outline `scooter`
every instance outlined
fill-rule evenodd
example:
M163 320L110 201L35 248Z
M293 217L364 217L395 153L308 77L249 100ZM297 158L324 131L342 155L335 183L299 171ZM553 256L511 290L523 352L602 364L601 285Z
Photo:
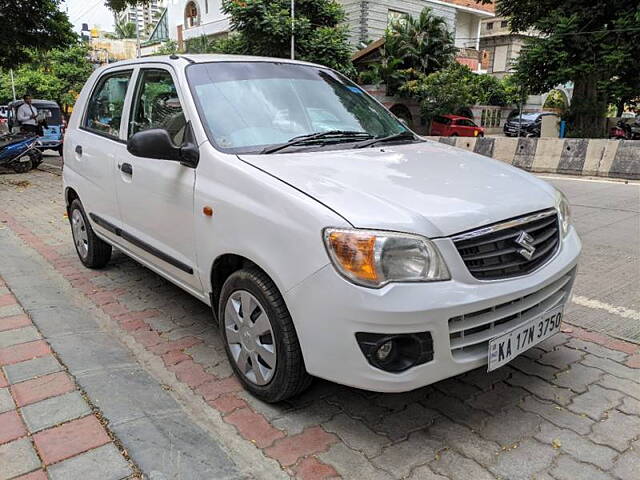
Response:
M623 140L640 140L640 125L636 124L632 125L621 120L614 126L610 129L609 136L610 139Z
M11 134L0 136L0 166L13 169L17 173L25 173L38 166L43 162L42 154L37 148L37 137L32 135L21 134Z

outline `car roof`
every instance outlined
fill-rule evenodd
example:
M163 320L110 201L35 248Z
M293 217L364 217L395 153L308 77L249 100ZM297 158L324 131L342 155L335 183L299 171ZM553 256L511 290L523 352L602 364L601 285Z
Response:
M112 63L101 68L106 69L116 66L137 65L143 65L149 63L167 63L180 64L184 66L190 64L213 63L236 62L252 62L281 63L302 65L326 68L314 63L300 61L283 58L240 55L208 54L176 54L168 56L153 56L120 61Z

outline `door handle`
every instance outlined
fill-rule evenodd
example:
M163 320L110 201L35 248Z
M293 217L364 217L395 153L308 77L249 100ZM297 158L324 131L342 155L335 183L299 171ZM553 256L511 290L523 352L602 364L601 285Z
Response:
M82 156L83 152L83 149L81 145L77 145L75 148L75 152L80 156Z
M124 163L119 166L119 167L122 172L128 175L133 175L133 169L131 164L127 163Z

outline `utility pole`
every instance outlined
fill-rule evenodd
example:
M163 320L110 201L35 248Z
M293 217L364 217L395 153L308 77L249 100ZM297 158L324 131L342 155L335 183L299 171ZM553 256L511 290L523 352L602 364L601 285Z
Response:
M140 41L139 20L139 13L137 4L134 8L136 13L135 19L136 31L136 57L139 58L141 57L141 46Z
M13 101L16 101L16 97L15 84L14 80L13 69L10 69L10 74L12 90L13 97Z
M291 0L291 13L292 27L291 25L292 30L291 35L291 59L295 61L295 5L295 0Z

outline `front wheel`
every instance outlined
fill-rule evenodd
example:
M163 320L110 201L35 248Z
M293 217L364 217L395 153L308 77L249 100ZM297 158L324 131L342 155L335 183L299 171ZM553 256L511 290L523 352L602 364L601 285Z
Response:
M81 261L87 268L96 269L102 268L109 262L112 252L112 247L108 244L96 236L86 216L81 203L77 198L71 204L69 208L69 220L71 224L73 240L78 255Z
M29 171L33 168L33 165L32 160L29 160L25 162L17 162L12 165L14 172L21 174L21 173L25 173Z
M255 267L237 271L231 275L223 285L219 305L220 326L229 360L235 373L245 388L255 396L269 403L275 403L297 395L307 388L311 382L311 378L306 371L297 335L291 318L282 296L273 282L265 273Z

